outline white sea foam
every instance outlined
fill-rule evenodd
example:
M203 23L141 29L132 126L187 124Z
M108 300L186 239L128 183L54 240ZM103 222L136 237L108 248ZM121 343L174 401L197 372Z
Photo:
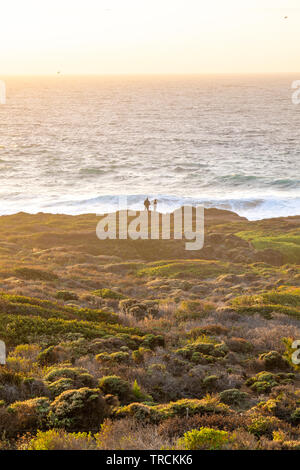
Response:
M139 78L99 78L7 79L7 103L0 107L0 172L1 176L0 197L0 215L21 211L36 212L42 211L75 214L91 212L107 212L118 208L118 195L128 195L130 209L141 209L145 195L159 200L158 210L168 212L184 204L197 204L231 210L250 219L257 219L300 214L300 152L299 148L300 108L292 104L290 93L291 76L255 77L218 77Z

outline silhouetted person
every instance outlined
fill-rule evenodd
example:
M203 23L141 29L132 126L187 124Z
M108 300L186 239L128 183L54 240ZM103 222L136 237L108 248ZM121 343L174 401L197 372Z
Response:
M158 210L157 209L157 203L158 203L157 199L154 199L153 203L154 211Z
M148 196L144 202L144 205L147 211L149 211L150 203L149 198L148 200Z

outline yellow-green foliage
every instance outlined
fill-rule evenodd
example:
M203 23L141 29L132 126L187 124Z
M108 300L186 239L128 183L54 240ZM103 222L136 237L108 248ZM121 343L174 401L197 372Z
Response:
M57 318L51 318L47 319L37 316L1 315L0 332L0 336L7 344L14 345L34 342L32 343L44 342L47 344L56 344L60 341L66 340L70 338L70 334L79 334L88 339L99 338L119 335L135 347L138 340L141 344L156 341L149 336L138 336L138 330L120 325L101 322L94 322L74 320L65 320Z
M213 311L215 307L212 303L200 301L188 300L184 300L186 301L181 301L176 312L176 317L180 320L195 319L207 316L211 312Z
M40 345L32 344L33 345L25 344L18 345L15 349L9 352L6 362L9 368L16 371L25 372L33 371L37 372L38 368L36 361L40 353L41 349Z
M13 295L1 293L0 296L0 313L6 314L4 313L28 316L39 316L43 318L60 318L68 320L74 319L92 321L104 321L110 323L117 323L119 320L116 314L106 312L97 309L77 308L69 306L63 306L56 302L52 302L45 300L34 298L17 295Z
M111 376L105 376L100 379L99 384L100 389L102 390L104 394L116 395L122 404L126 404L136 400L136 398L133 392L132 387L129 382L117 376L113 375Z
M55 295L56 298L62 300L66 301L73 300L78 300L78 296L76 293L64 290L60 291L57 291Z
M228 273L237 273L241 272L241 267L227 262L203 260L187 261L161 261L156 263L152 263L137 271L138 276L160 277L173 278L193 278L202 279L211 278Z
M229 436L228 432L204 427L202 427L198 430L194 429L185 433L183 437L178 441L178 447L187 450L219 450L225 447L229 442Z
M176 402L171 402L167 404L163 405L157 405L156 408L158 410L166 417L175 416L191 416L197 414L223 414L225 415L230 413L230 407L220 402L219 398L208 395L204 398L199 400L195 399L183 399Z
M291 373L282 373L276 374L269 372L263 371L248 379L245 384L251 387L251 389L259 393L263 393L270 392L272 388L277 386L281 384L292 384L295 377L295 375Z
M117 292L107 288L102 288L104 289L97 290L93 292L93 295L95 295L105 299L111 299L118 300L123 298L125 297L121 294Z
M52 397L54 397L58 396L62 393L67 390L70 390L75 388L73 379L68 378L61 378L47 385Z
M11 413L11 417L13 421L13 425L15 433L20 432L25 432L32 431L38 428L41 428L45 426L47 422L47 418L50 407L50 402L48 398L44 397L40 397L24 401L17 401L12 404L8 407L8 412Z
M128 363L130 359L129 353L128 352L118 351L120 352L109 353L111 354L105 353L101 353L99 354L95 357L97 361L103 364L107 364L107 365L116 363L117 364L124 363Z
M138 363L142 363L145 359L146 358L150 357L153 354L151 349L142 347L140 347L140 348L132 352L132 358L134 362Z
M225 356L228 351L228 347L223 343L218 343L214 340L206 336L200 336L195 341L191 341L181 348L177 349L175 352L176 354L181 356L186 359L190 360L197 363L203 359L209 362L214 362L221 358Z
M59 278L58 277L55 273L42 270L33 268L21 267L15 269L14 274L18 277L29 280L34 280L51 281L55 281Z
M30 440L27 447L26 446L27 450L33 450L37 451L48 450L46 451L55 450L92 450L96 448L95 441L91 433L69 433L65 431L52 429L48 431L38 431L36 437Z
M151 448L203 449L244 448L296 449L299 445L300 404L298 366L292 363L292 341L298 339L300 312L300 266L296 265L300 244L299 218L251 222L234 215L212 209L207 211L205 250L187 253L182 240L98 240L94 232L99 219L95 215L71 216L44 214L0 217L0 279L4 292L0 292L0 337L7 345L7 366L0 369L0 449L13 448L40 450L112 449L135 449L138 445ZM240 236L253 241L255 248L233 234L241 231ZM246 316L257 312L270 320ZM292 319L277 315L271 319L273 312L289 314ZM285 354L281 339L287 335ZM110 313L108 307L120 313ZM293 366L295 375L289 373Z
M120 418L130 416L132 416L139 420L145 420L149 422L158 422L164 419L176 416L184 417L188 416L208 414L217 414L226 415L230 413L231 411L229 406L220 402L218 398L208 395L204 398L199 400L197 399L182 399L176 402L172 402L153 406L137 403L133 403L127 406L119 408L115 413L116 417Z
M272 249L279 252L284 258L284 263L291 263L300 264L300 233L299 229L288 233L275 235L265 233L261 231L245 231L235 234L248 241L251 241L252 245L258 250Z
M258 438L265 435L272 435L272 431L273 431L275 426L277 425L278 427L278 422L275 417L262 416L259 416L252 418L251 422L248 426L248 431L252 434L253 434Z
M272 312L277 312L286 314L293 317L300 318L300 296L298 290L279 290L277 291L272 291L256 295L247 295L236 297L232 302L232 306L238 313L249 314L259 313L264 316L269 317Z
M66 367L52 366L48 371L44 377L45 382L55 383L59 380L63 378L65 379L69 379L73 385L73 388L92 387L96 385L96 379L90 374L89 374L87 370L83 368Z
M220 396L220 401L226 404L231 405L239 406L244 403L250 398L249 394L238 389L229 389L221 392L219 396Z
M108 412L108 408L104 399L99 389L92 389L86 387L75 390L68 390L60 394L51 404L49 416L49 422L53 427L62 428L73 430L79 429L89 431L95 429L99 429L101 423L102 423Z

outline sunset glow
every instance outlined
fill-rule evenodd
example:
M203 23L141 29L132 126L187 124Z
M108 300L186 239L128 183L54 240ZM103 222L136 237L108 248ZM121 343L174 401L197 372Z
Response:
M300 68L300 57L299 53L300 33L299 25L300 11L298 0L226 0L150 0L65 0L25 1L11 0L1 4L0 55L0 74L56 74L58 70L65 74L195 73L232 73L297 72Z

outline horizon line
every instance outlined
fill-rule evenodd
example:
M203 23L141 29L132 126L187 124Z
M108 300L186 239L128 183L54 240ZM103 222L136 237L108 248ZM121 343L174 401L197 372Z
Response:
M296 71L292 72L198 72L184 73L162 72L136 73L67 73L59 72L47 73L40 73L8 74L0 74L0 79L7 77L11 78L34 77L38 78L41 77L47 77L51 78L56 77L183 77L216 76L257 76L300 75L300 71Z

